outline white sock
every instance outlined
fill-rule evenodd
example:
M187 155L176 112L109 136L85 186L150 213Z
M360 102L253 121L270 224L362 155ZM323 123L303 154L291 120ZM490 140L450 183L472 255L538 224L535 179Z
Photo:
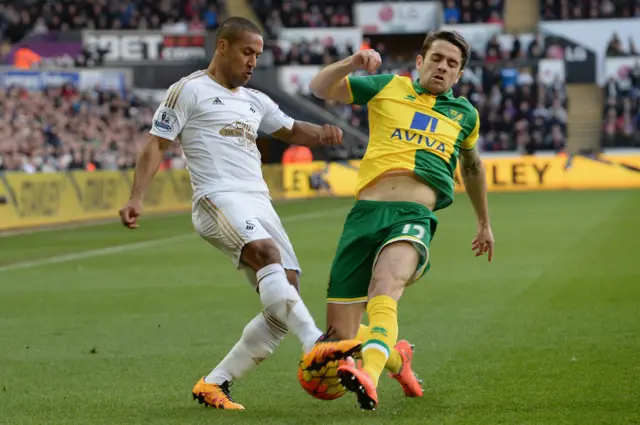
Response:
M305 353L310 351L322 333L315 324L314 320L294 287L288 282L285 270L281 264L271 264L259 270L256 275L262 303L267 311L296 335L301 342Z
M242 376L248 371L269 357L284 338L287 332L286 327L266 312L262 312L255 317L252 321L247 324L243 331L241 338L226 356L204 380L208 383L222 384L226 381L232 381Z

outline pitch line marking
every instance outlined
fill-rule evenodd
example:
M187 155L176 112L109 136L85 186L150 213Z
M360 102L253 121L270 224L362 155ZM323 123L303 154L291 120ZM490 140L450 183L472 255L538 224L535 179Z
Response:
M0 266L0 273L17 270L27 269L47 265L65 263L83 259L115 254L143 249L163 244L187 239L195 236L195 232L176 236L167 237L146 241L127 244L123 244L105 248L73 253L52 257L35 260L18 262L17 263ZM336 208L319 212L289 215L281 218L282 222L296 222L333 215L339 212L346 212L346 208Z

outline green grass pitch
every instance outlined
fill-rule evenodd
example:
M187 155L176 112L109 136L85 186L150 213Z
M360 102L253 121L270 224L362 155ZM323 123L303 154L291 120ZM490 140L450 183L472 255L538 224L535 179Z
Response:
M195 235L188 215L148 218L135 233L113 224L4 237L0 239L0 424L191 424L214 423L271 424L623 424L640 423L640 191L635 191L493 194L489 198L497 247L493 264L473 257L469 244L475 233L475 221L467 198L460 194L452 207L438 213L440 225L432 245L432 270L418 283L408 289L399 307L400 335L416 345L415 369L424 380L425 398L405 399L395 381L382 377L377 412L360 412L351 393L332 403L315 400L302 391L295 377L300 345L289 335L275 355L233 386L234 398L248 409L242 413L208 410L192 401L190 390L198 378L211 370L238 338L243 327L260 309L259 300L230 261ZM324 326L324 295L331 260L351 199L321 199L277 205L304 269L302 295L320 325Z

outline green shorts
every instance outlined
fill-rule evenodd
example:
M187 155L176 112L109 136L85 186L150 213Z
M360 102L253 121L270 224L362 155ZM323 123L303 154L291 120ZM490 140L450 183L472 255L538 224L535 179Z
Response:
M411 241L420 254L420 260L412 282L418 280L429 268L429 247L438 223L434 214L425 206L410 202L385 202L358 200L347 217L331 269L327 297L329 303L353 303L366 302L373 269L379 253L386 245L400 241Z

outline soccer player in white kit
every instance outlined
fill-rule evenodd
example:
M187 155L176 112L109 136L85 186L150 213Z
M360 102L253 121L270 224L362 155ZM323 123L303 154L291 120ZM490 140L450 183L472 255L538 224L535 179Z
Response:
M143 195L158 169L166 149L174 140L180 142L194 191L192 216L194 227L203 239L230 256L238 268L244 270L253 286L258 292L264 308L244 329L241 338L219 365L207 376L201 378L192 390L194 398L214 408L240 410L245 408L233 400L228 385L263 360L269 357L290 329L299 339L304 351L303 364L321 367L329 361L350 357L360 349L360 342L355 340L332 341L318 328L298 293L298 279L301 269L289 239L271 203L268 188L262 176L260 155L256 143L258 129L292 144L311 146L341 144L342 133L339 128L329 125L320 126L294 120L283 113L275 103L263 93L242 87L249 81L263 47L263 39L259 29L248 19L232 17L220 25L216 39L216 52L208 68L185 77L170 87L164 100L155 113L149 139L136 165L131 198L120 212L123 223L132 230L138 227L137 219L142 213Z

